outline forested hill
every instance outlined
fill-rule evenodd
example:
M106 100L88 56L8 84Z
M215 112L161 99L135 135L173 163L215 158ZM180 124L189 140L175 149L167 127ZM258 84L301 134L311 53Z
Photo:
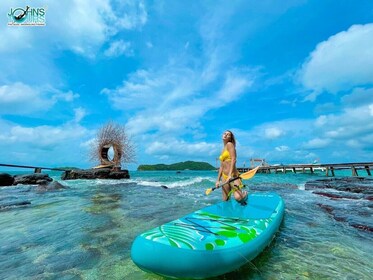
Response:
M181 162L168 165L164 164L146 165L139 165L137 169L139 171L149 171L170 170L215 170L215 167L208 163L204 162L185 161L187 162Z

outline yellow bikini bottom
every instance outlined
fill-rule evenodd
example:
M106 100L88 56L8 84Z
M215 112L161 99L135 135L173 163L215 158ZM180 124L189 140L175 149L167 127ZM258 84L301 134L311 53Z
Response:
M230 191L227 195L227 199L229 199L233 192L234 193L236 191L240 190L244 187L246 186L242 184L242 181L239 186L235 185L229 185L231 186L231 190ZM228 179L228 175L224 173L222 173L223 179L226 180ZM239 173L235 173L237 174L234 174L234 178L235 177L239 176Z
M226 180L228 179L228 175L223 172L222 173L223 179ZM235 176L232 178L239 176L239 173L237 173L232 175Z

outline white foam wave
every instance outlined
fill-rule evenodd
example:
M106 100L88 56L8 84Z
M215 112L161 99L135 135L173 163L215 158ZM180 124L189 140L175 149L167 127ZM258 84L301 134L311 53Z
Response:
M155 181L141 180L135 181L138 185L149 186L159 187L162 186L166 186L169 188L184 187L196 184L200 184L202 182L207 180L212 182L211 178L207 177L195 177L187 179L178 181L171 181L173 182L167 181Z

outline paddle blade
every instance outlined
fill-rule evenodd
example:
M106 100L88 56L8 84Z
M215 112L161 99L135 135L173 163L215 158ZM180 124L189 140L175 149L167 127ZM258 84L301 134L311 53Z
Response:
M257 167L249 171L244 173L239 176L242 179L246 179L244 180L250 179L254 176L259 168L259 166L257 166Z
M205 193L207 195L209 195L213 190L214 189L210 188L206 190Z

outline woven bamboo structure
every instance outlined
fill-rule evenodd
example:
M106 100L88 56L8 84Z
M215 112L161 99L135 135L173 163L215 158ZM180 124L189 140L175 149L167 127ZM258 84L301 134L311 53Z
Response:
M99 129L94 145L92 147L90 158L92 161L97 162L98 161L100 165L96 168L105 167L120 168L124 164L134 162L135 158L135 151L134 146L126 132L125 127L119 125L112 122L109 122ZM110 155L112 151L113 155Z

